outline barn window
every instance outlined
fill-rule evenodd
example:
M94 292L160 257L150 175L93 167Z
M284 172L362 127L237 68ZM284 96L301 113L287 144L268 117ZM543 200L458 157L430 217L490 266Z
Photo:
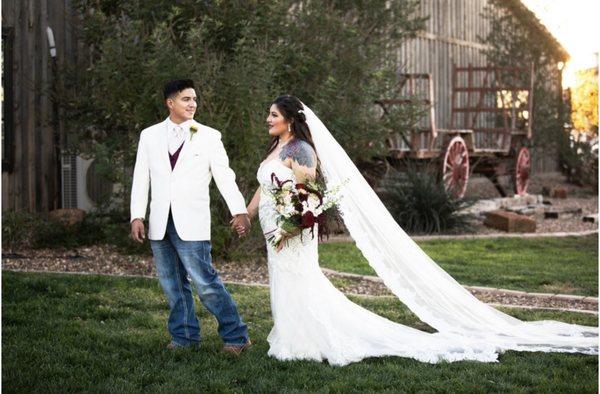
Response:
M13 109L13 29L9 27L2 27L2 84L3 88L2 97L2 172L12 172L13 168L14 155L13 142L14 134Z

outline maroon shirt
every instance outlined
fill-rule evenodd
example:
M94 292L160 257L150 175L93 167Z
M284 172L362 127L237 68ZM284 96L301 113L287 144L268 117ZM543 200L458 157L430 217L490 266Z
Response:
M185 142L186 141L184 141L173 155L169 151L169 157L172 170L174 169L176 163L181 150Z

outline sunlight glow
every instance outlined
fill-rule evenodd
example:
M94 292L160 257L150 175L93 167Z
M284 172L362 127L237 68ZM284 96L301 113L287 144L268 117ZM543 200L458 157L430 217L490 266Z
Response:
M600 52L600 0L522 0L525 5L534 12L546 27L565 48L569 53L571 57L563 69L563 87L572 87L575 82L575 71L583 69L598 67L598 52Z

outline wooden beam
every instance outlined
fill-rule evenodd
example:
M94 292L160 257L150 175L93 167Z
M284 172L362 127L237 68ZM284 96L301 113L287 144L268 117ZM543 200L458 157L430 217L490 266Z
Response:
M427 39L429 40L442 42L454 45L482 50L488 50L492 48L490 45L482 44L481 43L464 40L451 37L447 37L431 33L425 32L418 32L416 35L417 37Z
M471 113L490 112L504 112L508 110L506 108L490 107L465 107L463 108L452 108L453 111L461 113Z
M531 87L517 86L503 86L501 87L454 87L455 91L460 92L488 92L509 91L529 91Z
M488 66L468 67L457 67L456 70L459 71L468 71L487 72L495 70L499 71L516 72L529 72L528 67L508 66L494 66L486 65Z

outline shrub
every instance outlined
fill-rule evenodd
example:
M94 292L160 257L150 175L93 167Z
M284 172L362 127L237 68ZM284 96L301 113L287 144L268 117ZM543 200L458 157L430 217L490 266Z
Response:
M459 210L473 204L473 202L465 199L454 199L446 191L442 182L438 181L436 176L432 175L430 171L420 171L413 165L406 163L407 168L406 172L394 174L385 179L381 193L386 206L398 224L402 227L405 232L413 234L422 233L427 234L469 229L469 215L459 214Z
M12 252L26 248L69 248L106 243L116 245L121 252L129 254L148 254L148 246L135 243L129 236L129 220L115 212L94 212L87 214L81 222L71 225L45 214L35 214L23 212L4 212L2 218L2 247Z
M70 226L57 219L51 217L47 214L35 214L23 212L7 212L3 214L2 224L3 238L3 248L7 248L12 251L25 248L64 247L72 247L84 242L82 241L98 234L97 229L89 229L89 223L83 222Z
M19 249L26 247L30 245L30 230L32 226L32 222L36 219L36 215L25 212L20 212L6 211L2 213L2 246L3 250L10 250L11 253Z
M594 142L586 141L580 137L584 134L579 134L575 138L572 134L564 133L564 143L559 145L559 153L561 168L566 177L569 182L582 186L591 186L596 190L598 186L598 145L597 140Z

